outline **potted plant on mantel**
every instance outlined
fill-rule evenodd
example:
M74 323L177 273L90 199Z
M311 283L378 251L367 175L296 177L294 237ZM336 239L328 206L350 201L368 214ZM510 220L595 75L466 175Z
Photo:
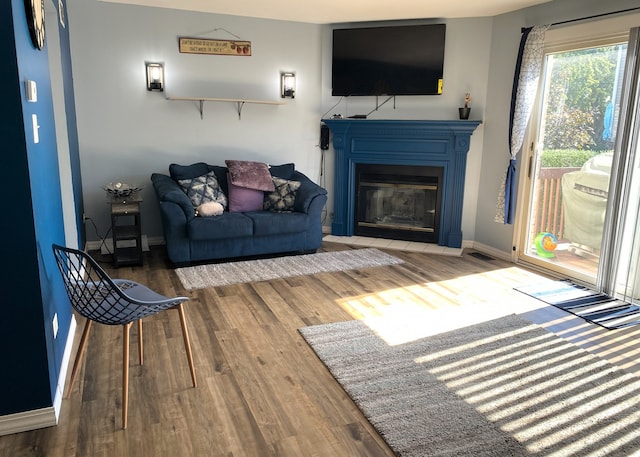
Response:
M465 95L465 100L464 107L460 107L459 110L459 117L461 120L465 120L469 118L471 107L470 109L469 104L471 100L470 94L468 91Z

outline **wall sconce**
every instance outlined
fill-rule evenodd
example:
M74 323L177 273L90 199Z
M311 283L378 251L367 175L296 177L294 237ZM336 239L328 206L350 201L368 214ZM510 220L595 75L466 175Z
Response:
M146 85L148 91L164 91L164 74L163 65L160 63L152 63L146 62Z
M281 72L281 98L295 98L296 82L296 77L295 73L289 72Z

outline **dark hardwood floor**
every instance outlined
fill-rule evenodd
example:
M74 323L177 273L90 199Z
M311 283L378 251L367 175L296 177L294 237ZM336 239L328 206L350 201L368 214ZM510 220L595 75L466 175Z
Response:
M93 326L84 363L70 399L63 400L59 426L0 437L0 456L94 457L187 456L278 456L357 457L394 456L388 447L301 337L297 329L310 325L379 316L410 315L422 320L438 309L457 307L478 313L478 318L498 312L519 314L633 372L637 372L638 329L610 332L512 290L514 286L534 282L539 275L501 260L484 260L468 255L450 257L411 252L385 251L405 260L405 264L220 287L186 292L172 269L165 262L163 247L154 247L146 253L144 267L123 267L115 271L107 262L103 264L113 276L138 280L165 294L190 295L186 310L199 386L192 388L177 312L169 311L144 321L145 358L142 367L137 362L137 332L132 328L129 413L128 428L121 430L122 329L118 327ZM322 251L353 249L347 245L324 243ZM74 354L85 320L79 317Z

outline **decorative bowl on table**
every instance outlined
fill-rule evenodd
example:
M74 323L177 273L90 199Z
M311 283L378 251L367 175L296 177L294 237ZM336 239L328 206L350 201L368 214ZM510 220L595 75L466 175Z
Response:
M118 183L110 183L103 188L107 193L112 195L116 197L127 197L132 195L142 190L142 187L132 186L128 184L124 183L116 182Z

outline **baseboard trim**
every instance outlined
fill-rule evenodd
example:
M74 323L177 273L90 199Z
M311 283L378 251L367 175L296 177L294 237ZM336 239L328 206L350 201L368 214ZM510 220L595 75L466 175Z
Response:
M38 429L57 425L57 418L54 406L23 412L0 416L0 436Z
M463 241L463 247L466 248L473 249L492 256L501 260L509 262L513 262L513 260L510 253L502 251L490 246L474 241Z
M102 250L106 245L109 252L112 248L112 239L108 239L103 241L87 241L85 245L85 250L89 251ZM147 237L147 235L143 235L143 250L148 250L149 246L157 246L166 244L163 237Z
M66 380L66 376L76 331L77 325L75 317L72 316L69 330L62 361L53 405L39 409L0 416L0 436L29 431L54 426L58 424L59 417L62 404L64 388Z

